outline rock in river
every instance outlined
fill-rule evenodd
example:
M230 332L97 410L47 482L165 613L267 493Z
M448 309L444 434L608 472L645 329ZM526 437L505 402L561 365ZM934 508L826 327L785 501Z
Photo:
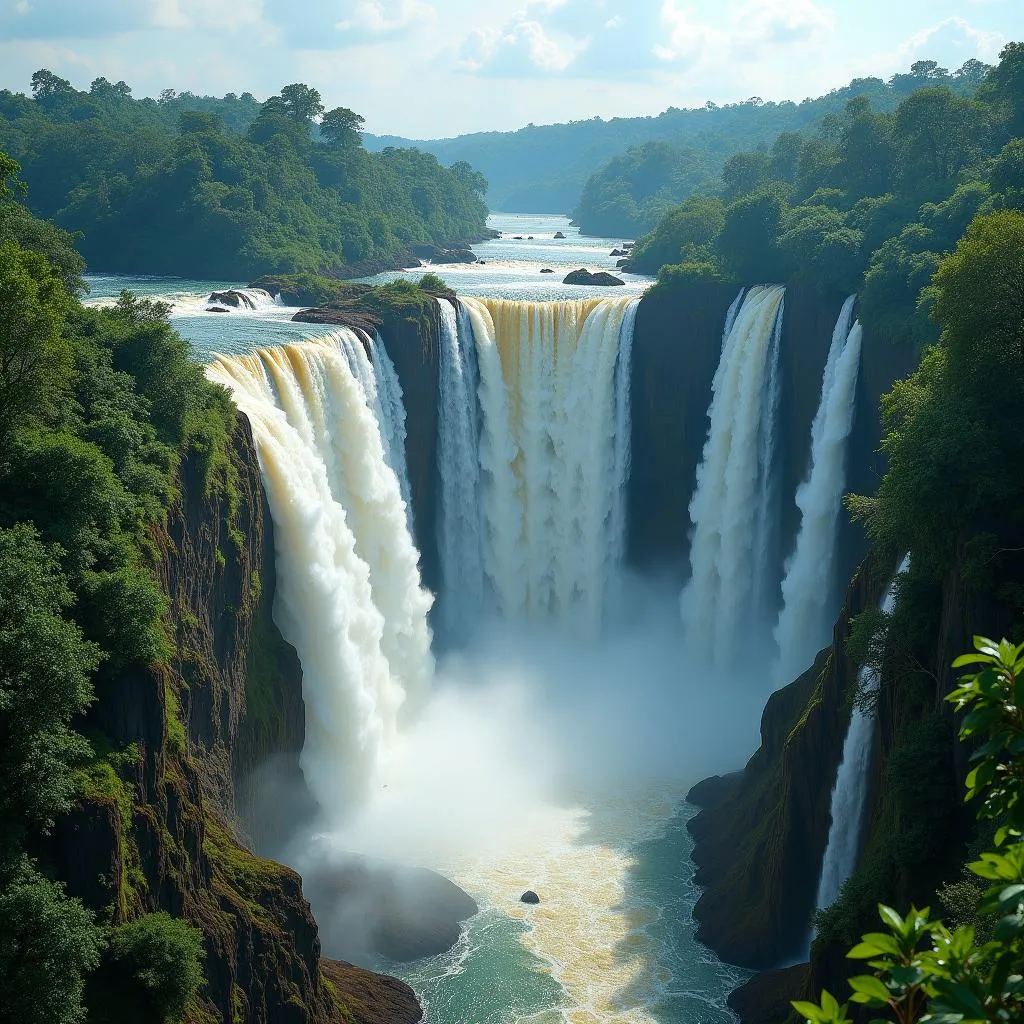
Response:
M625 285L624 281L607 272L592 273L584 268L572 272L564 279L563 284L602 286L618 286Z

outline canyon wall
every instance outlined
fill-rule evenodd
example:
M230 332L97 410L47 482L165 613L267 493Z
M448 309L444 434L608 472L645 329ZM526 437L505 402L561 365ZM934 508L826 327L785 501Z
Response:
M240 416L234 439L231 474L208 492L195 457L187 456L180 469L178 494L163 525L152 531L156 573L167 598L175 655L156 667L131 666L108 669L97 682L97 701L83 726L101 756L74 811L57 823L50 850L57 876L102 919L117 924L159 909L185 918L204 932L206 982L186 1019L234 1024L327 1024L331 1022L419 1021L421 1012L412 991L398 981L321 959L317 929L296 872L248 852L236 814L249 772L271 754L294 760L304 737L301 674L295 652L283 642L271 618L274 585L272 528L248 424Z
M691 822L699 882L705 887L696 909L700 938L727 961L764 971L730 999L745 1024L782 1024L790 1017L789 999L817 997L823 987L842 997L848 991L844 979L860 969L844 955L862 932L878 929L876 903L930 905L942 914L935 891L957 880L975 829L973 809L962 804L969 750L956 739L957 722L945 696L955 687L952 659L970 648L974 633L999 637L1013 632L1013 596L1024 579L1019 537L990 522L996 552L980 566L969 545L962 546L941 583L914 594L915 613L924 643L905 647L899 638L883 669L858 868L810 947L810 965L782 967L807 957L818 878L829 827L831 793L850 715L850 701L857 668L845 650L852 617L876 605L900 556L875 552L856 571L832 639L807 673L771 697L762 718L761 745L741 773L708 780L695 787L689 798L703 809Z

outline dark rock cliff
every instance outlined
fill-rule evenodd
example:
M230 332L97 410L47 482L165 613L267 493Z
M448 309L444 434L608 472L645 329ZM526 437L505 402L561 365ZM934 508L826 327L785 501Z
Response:
M627 548L631 563L643 569L670 569L685 576L689 547L689 507L706 437L713 378L720 357L726 312L739 290L733 285L702 283L676 289L655 288L641 300L635 328L632 375L632 469L628 492L629 534ZM825 295L797 282L787 287L780 358L781 380L777 450L781 455L780 491L783 496L778 563L792 548L800 520L793 497L809 466L811 425L819 402L821 379L835 323L845 295ZM874 492L880 470L878 405L881 394L913 367L913 353L867 335L863 340L854 422L847 453L847 489L862 493ZM862 530L843 523L836 579L846 579L866 553Z
M822 988L844 997L846 977L857 970L844 954L861 933L877 927L876 903L934 905L936 889L956 880L973 832L973 814L961 803L968 751L956 741L955 717L943 698L954 687L953 658L969 648L972 634L1009 635L1019 629L1017 593L1024 576L1019 537L1005 536L995 526L996 550L981 573L963 545L940 586L928 585L914 597L925 642L884 668L859 863L851 884L811 948L810 966L758 975L730 1000L746 1024L781 1024L789 1017L789 999L816 997ZM817 885L830 819L831 793L849 719L849 698L856 671L845 650L851 616L877 604L896 561L873 554L857 571L836 626L832 645L820 653L813 668L769 700L762 719L762 745L740 774L702 782L689 797L703 808L691 823L699 881L706 887L696 909L701 938L726 960L764 971L806 956Z
M705 888L695 910L699 938L727 961L761 971L805 954L817 888L818 874L829 830L831 786L839 763L848 716L847 703L858 673L845 653L843 644L851 617L876 603L884 586L866 566L854 577L835 628L833 645L823 650L805 674L769 698L762 717L760 746L741 773L707 780L694 788L687 799L703 808L688 824L695 839L696 880Z
M414 995L402 982L321 960L317 929L296 872L248 852L235 829L236 781L268 754L296 755L304 732L298 658L280 637L270 617L274 578L272 529L247 422L240 418L235 438L231 479L216 494L205 494L197 465L189 458L181 467L178 498L153 536L157 574L167 594L177 653L166 665L110 672L97 683L98 700L85 724L97 747L115 750L117 774L88 794L54 831L51 854L57 874L100 918L116 924L159 909L187 919L204 932L206 982L187 1019L235 1024L327 1024L334 1021L415 1022L422 1016Z
M432 302L429 315L403 313L401 309L381 308L382 323L379 330L386 349L394 365L403 391L407 430L406 450L414 517L415 540L421 555L421 571L424 584L436 593L440 585L440 561L437 541L439 492L438 487L437 454L440 322L438 305Z

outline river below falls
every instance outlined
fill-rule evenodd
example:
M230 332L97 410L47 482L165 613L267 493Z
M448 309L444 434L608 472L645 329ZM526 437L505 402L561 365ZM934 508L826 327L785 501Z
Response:
M468 922L459 945L449 953L408 965L383 965L386 969L407 981L420 995L430 1024L725 1024L735 1019L726 1006L727 995L750 974L723 964L695 939L692 910L700 891L693 881L692 842L685 825L696 809L682 801L683 785L665 785L615 797L581 798L574 808L548 810L519 845L484 863L460 862L437 865L477 899L482 911ZM537 891L542 903L533 907L518 901L527 888Z

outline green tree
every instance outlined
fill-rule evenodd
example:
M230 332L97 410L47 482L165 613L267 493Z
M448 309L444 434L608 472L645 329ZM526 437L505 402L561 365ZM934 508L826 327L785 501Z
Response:
M344 147L355 146L359 144L365 119L346 107L336 107L324 113L320 127L321 133L325 139L337 146Z
M72 720L83 712L92 700L91 676L99 662L99 651L65 615L75 600L58 562L59 550L44 547L32 526L23 523L0 531L0 837L0 864L9 862L27 829L46 829L57 815L69 807L73 791L72 772L89 754L89 746L71 727Z
M785 192L778 188L767 187L739 199L727 208L723 226L716 243L722 262L739 280L749 283L760 283L784 280L788 272L783 263L778 243L787 206Z
M900 139L900 157L902 174L905 181L914 182L924 179L939 182L947 181L978 155L987 124L988 112L983 104L958 97L946 86L917 90L901 103L895 114L895 129Z
M202 933L182 919L160 912L147 915L113 929L100 969L90 987L91 1017L99 1024L118 1024L122 1021L137 1020L161 1024L179 1021L204 981L202 965L205 954Z
M11 241L0 244L0 451L4 447L16 425L30 418L51 416L65 396L70 383L71 351L62 334L68 307L68 299L62 283L43 256L22 249Z
M80 1024L87 1018L82 999L86 975L99 963L100 934L93 924L91 915L78 900L68 898L62 886L43 877L25 860L21 860L0 877L0 1019L21 1024Z
M325 110L320 93L315 89L300 82L283 87L280 95L289 116L297 121L309 124Z

